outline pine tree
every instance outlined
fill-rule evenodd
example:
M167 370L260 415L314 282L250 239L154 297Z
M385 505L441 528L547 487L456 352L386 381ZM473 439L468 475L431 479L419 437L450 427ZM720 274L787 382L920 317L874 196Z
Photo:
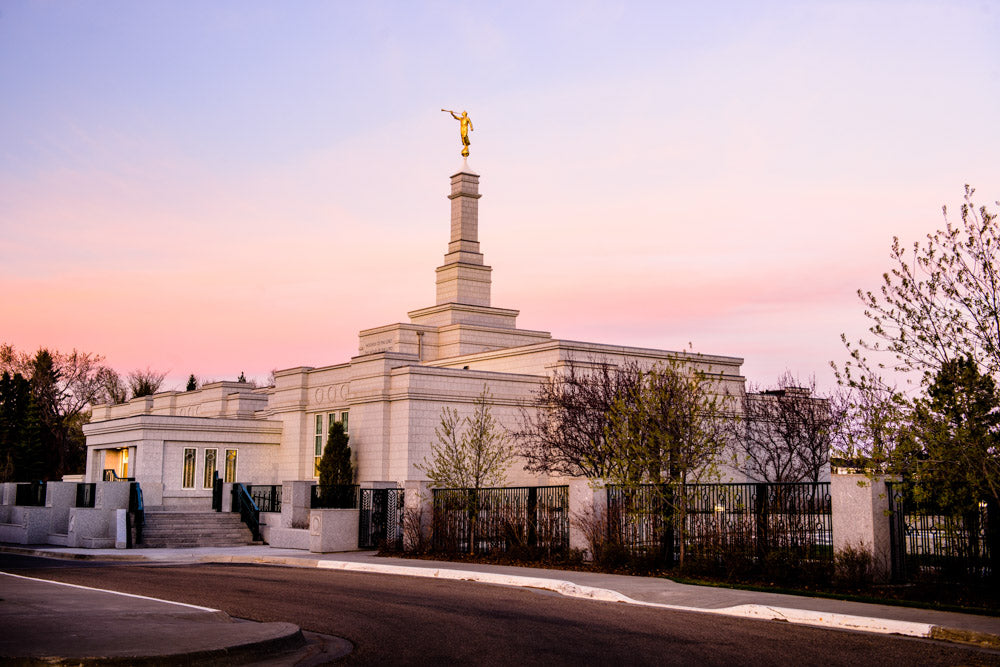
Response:
M197 390L198 386L197 380L194 374L190 374L186 387L186 391L193 391Z
M343 485L349 485L353 483L354 473L351 461L351 450L349 446L349 436L345 433L343 423L337 420L330 427L327 440L319 466L319 482L320 486Z
M30 383L19 373L11 374L5 371L0 378L0 481L8 482L17 480L17 472L15 462L25 430L30 393Z

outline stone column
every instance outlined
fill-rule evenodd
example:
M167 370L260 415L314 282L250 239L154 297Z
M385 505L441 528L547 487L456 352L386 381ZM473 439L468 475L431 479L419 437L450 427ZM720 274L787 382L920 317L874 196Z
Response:
M436 289L436 304L456 303L490 307L491 267L484 265L478 239L478 200L481 196L478 191L479 176L464 164L463 169L451 176L451 230L447 253L444 258L444 264L437 268Z
M887 581L891 573L889 501L886 485L887 478L873 478L860 474L833 474L831 478L831 504L834 554L838 554L847 549L862 549L872 555L873 573L877 581Z
M603 480L571 479L569 483L569 501L570 531L569 540L571 549L578 549L584 552L586 560L592 560L595 554L591 553L588 532L601 528L601 523L607 521L607 493Z
M418 480L406 480L404 485L403 548L407 551L427 549L430 545L433 510L433 493L429 482Z
M281 528L287 528L306 529L310 527L311 495L311 487L316 484L311 481L284 481L282 487Z

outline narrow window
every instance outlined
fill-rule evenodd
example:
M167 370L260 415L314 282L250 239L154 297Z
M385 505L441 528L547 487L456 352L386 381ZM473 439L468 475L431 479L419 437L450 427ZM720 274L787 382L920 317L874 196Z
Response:
M229 483L233 483L236 481L237 467L237 450L233 449L227 449L225 455L225 471L224 482Z
M192 448L185 448L183 458L182 488L187 489L193 489L195 480L196 449Z
M349 432L348 420L349 414L346 410L345 412L341 412L341 418L340 420L343 424L344 429L345 433Z
M314 477L319 478L319 465L322 455L324 445L323 418L323 414L316 414L315 417L314 467Z
M315 433L314 456L321 456L324 444L323 431L323 415L318 413L315 417Z
M204 467L204 488L209 489L213 487L214 475L217 469L217 448L209 448L205 450Z

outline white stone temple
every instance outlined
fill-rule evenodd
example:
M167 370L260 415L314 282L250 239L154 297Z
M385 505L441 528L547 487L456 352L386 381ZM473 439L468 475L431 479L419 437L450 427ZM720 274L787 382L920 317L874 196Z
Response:
M83 427L87 440L86 481L100 481L107 470L140 482L148 506L209 508L214 472L229 483L268 484L313 479L330 424L339 419L347 425L360 485L384 485L426 479L416 466L429 456L444 406L455 408L462 415L472 413L474 400L487 388L492 397L492 413L502 424L514 428L540 381L574 363L637 361L645 366L675 358L717 375L734 396L743 390L742 359L554 339L550 333L516 328L517 310L495 307L491 303L491 267L485 264L478 240L479 176L466 164L451 177L450 238L442 265L436 268L436 304L408 312L409 321L361 330L357 355L341 363L317 368L305 366L275 372L275 386L259 388L240 382L215 382L189 392L170 391L116 405L95 406L91 423ZM555 480L532 475L516 466L508 475L510 485L545 485Z

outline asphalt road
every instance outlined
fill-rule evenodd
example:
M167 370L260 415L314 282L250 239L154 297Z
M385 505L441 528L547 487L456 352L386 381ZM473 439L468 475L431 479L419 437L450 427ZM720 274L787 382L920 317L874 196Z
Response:
M356 648L345 660L350 664L422 664L669 665L855 665L875 662L881 665L1000 665L1000 653L924 640L817 629L776 622L748 620L565 598L554 593L453 581L269 566L215 565L181 566L81 563L0 554L0 570L223 609L233 617L265 621L289 621L309 631L348 638Z

